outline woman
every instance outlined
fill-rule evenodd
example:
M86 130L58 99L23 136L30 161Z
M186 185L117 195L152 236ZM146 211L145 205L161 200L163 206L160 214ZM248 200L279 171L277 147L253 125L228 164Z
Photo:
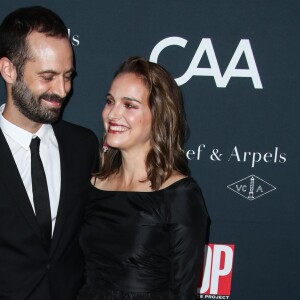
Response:
M82 232L81 243L86 259L86 269L87 283L80 291L78 299L109 300L134 299L138 300L147 299L194 299L203 258L203 253L206 236L208 218L200 189L194 180L188 176L189 172L185 155L182 149L186 131L186 124L181 92L168 72L158 65L139 58L131 58L124 62L116 74L110 88L102 114L105 130L104 146L101 155L101 171L92 179L91 196L85 224Z

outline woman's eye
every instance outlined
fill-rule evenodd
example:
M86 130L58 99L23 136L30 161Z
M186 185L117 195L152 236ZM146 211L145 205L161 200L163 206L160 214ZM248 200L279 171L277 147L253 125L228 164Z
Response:
M130 103L125 103L124 106L129 109L134 108L136 107Z
M106 99L105 101L107 105L109 105L113 103L114 102L110 99Z

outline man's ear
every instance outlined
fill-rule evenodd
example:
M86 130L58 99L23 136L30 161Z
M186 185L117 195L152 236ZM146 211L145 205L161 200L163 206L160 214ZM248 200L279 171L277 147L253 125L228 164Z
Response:
M16 81L17 75L16 69L12 62L6 57L2 57L0 60L0 72L2 76L6 83L11 84L12 84Z

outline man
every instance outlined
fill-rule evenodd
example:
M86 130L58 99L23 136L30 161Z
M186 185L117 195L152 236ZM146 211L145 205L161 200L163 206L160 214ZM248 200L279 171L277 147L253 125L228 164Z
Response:
M7 95L6 104L1 106L0 122L0 299L20 300L24 299L37 300L74 300L83 280L84 263L78 240L79 232L83 217L90 175L96 163L98 143L97 138L90 130L59 120L61 108L71 88L72 77L74 72L72 48L68 39L68 31L61 19L50 10L40 7L28 7L16 10L5 18L0 27L0 72L5 82Z

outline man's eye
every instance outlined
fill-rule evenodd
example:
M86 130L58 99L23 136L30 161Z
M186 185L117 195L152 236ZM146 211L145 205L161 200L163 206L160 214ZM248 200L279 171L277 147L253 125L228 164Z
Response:
M42 76L43 80L48 81L49 81L53 80L53 76Z

